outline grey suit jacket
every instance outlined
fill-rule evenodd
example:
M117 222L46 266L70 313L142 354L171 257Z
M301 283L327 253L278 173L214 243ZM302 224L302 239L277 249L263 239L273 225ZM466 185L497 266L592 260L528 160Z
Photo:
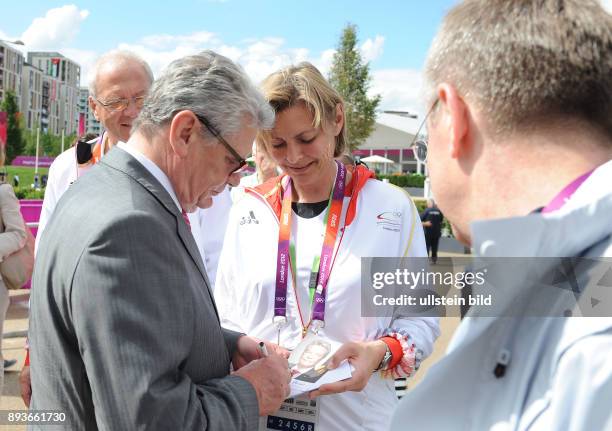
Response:
M229 375L230 360L239 335L221 328L205 271L195 242L175 203L159 182L137 161L123 150L115 148L95 167L71 186L61 199L42 238L34 270L29 334L31 347L32 409L60 410L66 413L69 423L59 428L79 430L244 430L257 428L258 404L254 389L245 379Z

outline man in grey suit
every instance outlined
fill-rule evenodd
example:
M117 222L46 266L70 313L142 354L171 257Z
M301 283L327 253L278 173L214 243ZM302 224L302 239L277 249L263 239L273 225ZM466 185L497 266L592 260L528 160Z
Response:
M274 412L288 393L289 372L286 359L278 353L261 359L256 340L221 328L204 266L184 215L209 199L245 161L258 128L271 128L273 112L242 71L227 58L208 51L173 62L154 84L128 143L121 143L64 194L47 229L37 257L31 301L30 337L33 410L58 410L66 413L65 429L135 430L140 429L179 430L256 430L259 416ZM230 375L230 362L235 371Z

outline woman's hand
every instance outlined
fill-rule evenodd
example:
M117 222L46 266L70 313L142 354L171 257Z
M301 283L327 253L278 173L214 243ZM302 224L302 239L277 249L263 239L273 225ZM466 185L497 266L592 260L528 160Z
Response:
M323 385L319 389L312 391L309 395L311 399L321 395L326 395L350 391L360 391L364 389L368 382L372 374L379 365L385 355L386 349L386 345L383 341L378 340L366 342L353 342L345 343L334 355L329 362L328 369L335 369L342 361L347 360L354 368L350 379Z

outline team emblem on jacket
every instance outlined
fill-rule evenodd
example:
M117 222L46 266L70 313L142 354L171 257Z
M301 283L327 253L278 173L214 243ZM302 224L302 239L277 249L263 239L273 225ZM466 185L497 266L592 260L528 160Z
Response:
M400 231L402 214L401 212L394 212L390 211L388 212L384 212L377 215L377 225L383 228L383 229L398 232Z
M256 218L253 211L249 211L249 215L245 217L242 217L240 221L240 225L251 224L259 224L259 222Z

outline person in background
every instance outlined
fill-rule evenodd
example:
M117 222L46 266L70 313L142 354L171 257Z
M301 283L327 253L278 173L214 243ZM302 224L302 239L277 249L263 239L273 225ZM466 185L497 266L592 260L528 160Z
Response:
M350 153L346 152L344 153L335 159L337 160L344 164L348 168L356 166L356 162L354 158Z
M612 324L609 283L598 285L612 257L612 18L596 0L465 0L447 13L430 49L424 73L429 114L426 120L429 143L416 152L425 155L433 194L458 239L473 248L479 262L507 261L508 273L499 275L506 284L493 295L495 317L490 306L473 305L453 336L445 357L429 369L423 380L402 399L392 419L391 430L556 430L573 431L610 430L612 425ZM558 272L559 261L572 274L567 283L546 281L530 276ZM605 268L600 272L591 265L598 262Z
M427 251L432 263L437 263L439 242L441 235L443 216L441 212L437 207L433 199L427 199L427 207L420 216L424 229Z
M133 123L142 108L145 97L153 81L153 74L148 64L133 52L122 50L113 50L100 56L95 63L89 87L88 103L95 117L101 124L104 131L93 144L90 160L77 160L76 148L74 146L65 151L55 159L49 169L49 175L37 232L36 245L37 250L47 224L60 198L72 183L90 167L102 158L118 141L128 141Z
M393 378L414 375L423 359L430 354L439 331L437 318L361 318L361 286L360 257L379 256L383 257L426 256L424 237L417 211L411 199L402 189L374 180L371 172L360 166L350 170L334 159L344 153L346 145L344 104L342 99L312 64L302 63L271 74L262 84L264 94L276 113L274 129L258 133L257 141L285 173L245 192L244 198L234 204L231 211L217 275L215 297L223 325L294 349L307 334L317 332L317 336L343 343L331 360L335 366L347 358L355 368L351 379L322 387L311 396L326 395L319 398L320 416L315 428L321 430L379 430L387 427L393 407L397 402ZM311 304L325 304L322 308Z
M14 191L11 185L3 182L0 185L0 223L1 227L0 240L0 259L3 260L10 255L24 247L26 240L26 226L20 211L19 201L15 195ZM0 398L2 393L4 369L12 366L16 363L16 359L5 360L2 354L2 341L3 327L7 311L10 304L10 298L8 290L0 274L0 364L3 368L0 371ZM4 167L5 155L4 148L0 148L0 167Z
M266 151L265 147L260 142L256 141L253 145L253 155L255 163L256 172L248 176L243 177L240 182L240 186L245 187L254 187L267 181L279 175L279 167Z
M246 187L254 187L267 181L279 175L281 171L277 164L275 163L267 153L264 147L257 141L253 143L252 150L252 154L255 165L255 172L249 175L243 176L240 180L239 186L232 188L231 193L232 201L235 202L243 197Z

